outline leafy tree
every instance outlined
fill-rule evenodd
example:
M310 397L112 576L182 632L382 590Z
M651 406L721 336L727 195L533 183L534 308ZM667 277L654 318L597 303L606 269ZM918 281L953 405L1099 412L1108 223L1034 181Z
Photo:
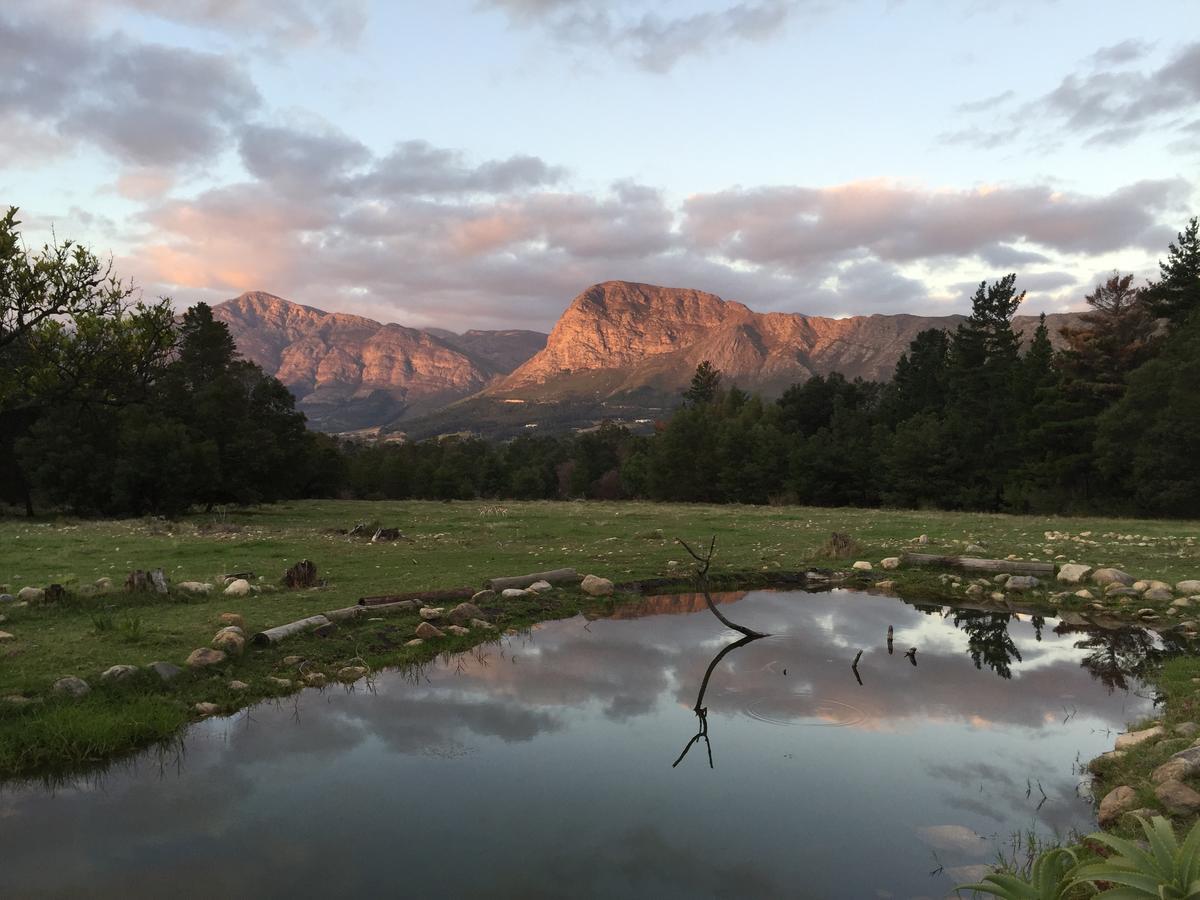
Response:
M689 405L700 405L712 402L717 396L722 376L721 372L708 360L704 360L698 366L691 380L690 385L683 395L685 403Z
M1200 309L1200 219L1192 217L1183 231L1177 235L1177 241L1169 245L1167 261L1160 261L1160 278L1147 286L1145 300L1154 315L1166 318L1176 325L1183 323L1195 310Z

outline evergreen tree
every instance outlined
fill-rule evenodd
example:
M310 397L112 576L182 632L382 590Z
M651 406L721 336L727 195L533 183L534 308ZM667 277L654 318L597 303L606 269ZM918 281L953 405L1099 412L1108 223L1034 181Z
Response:
M1182 233L1177 234L1177 242L1169 244L1167 261L1160 261L1160 279L1149 284L1146 289L1146 302L1155 316L1169 319L1175 325L1182 324L1195 310L1200 309L1200 219L1192 217Z
M700 405L712 402L717 396L722 376L720 371L708 360L704 360L698 366L692 378L689 387L683 394L685 405Z

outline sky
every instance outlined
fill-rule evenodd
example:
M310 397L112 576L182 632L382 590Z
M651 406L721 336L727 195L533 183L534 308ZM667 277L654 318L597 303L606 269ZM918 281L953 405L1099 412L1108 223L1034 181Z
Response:
M308 305L419 327L549 329L573 296L597 281L620 279L707 290L759 310L831 315L968 312L974 285L1014 270L1028 294L1022 313L1077 309L1093 286L1114 269L1151 278L1168 244L1200 207L1200 3L1190 0L487 0L44 0L0 3L0 205L18 205L28 246L69 238L89 245L149 297L170 296L180 308L260 289Z

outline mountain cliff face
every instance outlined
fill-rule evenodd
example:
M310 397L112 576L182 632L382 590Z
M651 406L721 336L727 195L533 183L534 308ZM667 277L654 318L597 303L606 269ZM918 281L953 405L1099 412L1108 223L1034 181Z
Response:
M964 316L929 317L872 315L835 319L788 313L755 313L742 304L699 291L623 282L607 282L590 287L573 300L551 333L544 349L485 391L489 396L547 400L620 395L648 389L673 393L687 384L697 365L706 358L724 372L726 382L772 394L814 375L838 371L848 378L888 380L900 356L919 332L931 328L954 329ZM1038 324L1035 316L1018 316L1014 324L1027 339ZM1046 317L1053 338L1070 313Z
M444 332L447 337L394 324L382 324L366 318L302 306L262 292L250 292L215 306L214 317L226 323L241 353L278 378L296 395L298 408L305 412L313 426L322 430L344 430L372 426L431 411L476 392L537 350L546 336L527 332L469 332L466 337ZM455 345L460 341L480 349L476 353Z

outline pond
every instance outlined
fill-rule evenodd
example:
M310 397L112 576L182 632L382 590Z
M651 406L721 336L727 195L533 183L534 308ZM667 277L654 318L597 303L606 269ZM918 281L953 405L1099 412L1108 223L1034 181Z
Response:
M1112 746L1115 731L1153 709L1149 691L1131 671L1163 648L1157 636L1136 630L1104 631L1050 619L910 605L894 598L844 589L821 593L755 591L717 596L734 621L772 634L729 650L710 671L700 718L693 709L712 660L740 636L723 628L695 595L648 598L604 618L559 620L411 672L381 672L371 685L313 691L189 728L180 752L151 752L75 784L0 787L0 894L5 896L144 897L178 896L697 897L940 898L990 860L1013 831L1065 832L1095 825L1080 772L1087 760ZM857 677L849 664L861 648Z

